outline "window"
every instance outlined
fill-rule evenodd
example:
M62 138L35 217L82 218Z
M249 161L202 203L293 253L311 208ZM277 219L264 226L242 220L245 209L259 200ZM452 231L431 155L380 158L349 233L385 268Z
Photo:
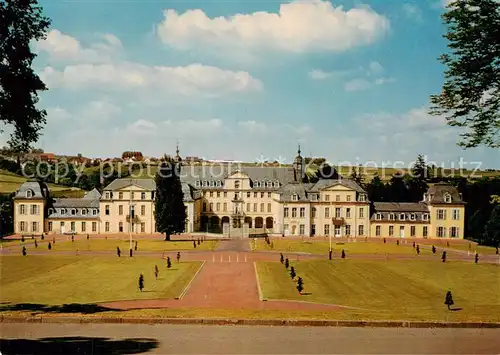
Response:
M450 230L450 237L455 238L457 238L459 233L458 234L459 228L457 227L451 227Z
M289 226L288 224L284 224L284 231L283 229L284 233L287 232L288 232Z
M19 225L19 228L21 232L25 232L26 230L25 222L23 221L21 221Z
M209 204L209 211L213 211L213 204L211 201Z
M260 195L261 198L264 198L264 192L261 192Z
M141 222L141 233L144 233L145 231L145 222Z
M123 205L119 205L118 207L118 211L119 213L117 214L122 215L123 215Z
M225 199L227 196L227 192L224 192L223 194Z
M389 235L390 237L394 236L394 226L389 226Z
M198 180L196 180L195 183L195 187L198 188L201 186L201 182Z
M257 203L254 203L253 208L253 212L257 212Z
M32 206L31 204L31 209L30 214L33 215L37 215L38 213L38 206L34 204Z
M60 223L60 227L61 233L65 225L64 221L61 221Z
M204 212L207 210L207 206L206 202L203 202L202 209Z
M312 224L311 227L311 235L315 235L316 233L316 228L315 224Z
M272 193L270 192L268 192L268 198L271 198L272 197Z
M336 202L339 202L340 200L340 195L336 195Z
M267 208L267 212L270 213L271 211L271 203L268 203Z
M75 229L75 223L73 220L71 223L71 231L73 231L74 233Z
M287 218L289 217L289 209L290 208L286 207L284 209L284 217Z
M81 230L82 232L86 232L86 223L87 222L83 221L81 223Z
M311 194L311 199L312 201L316 201L317 199L317 195L315 194Z
M279 182L275 182L274 185L275 188L279 188L280 184Z
M300 214L299 213L300 218L304 218L305 216L305 208L301 207L303 208L300 208L299 212Z
M292 201L297 201L298 199L298 195L297 194L293 194L292 197Z
M429 214L426 213L422 215L422 220L424 221L428 221L429 219Z
M360 208L359 209L359 218L364 218L364 208L362 207Z
M26 206L23 204L22 203L19 207L19 214L22 215L26 214Z
M380 213L376 213L376 220L381 220L382 218L382 214Z
M341 227L339 225L335 225L334 228L334 235L337 237L341 236Z
M143 192L141 194L141 200L145 200L146 198L146 194L147 193Z
M364 236L364 225L359 225L358 228L358 235L360 236Z
M133 192L131 192L131 199L134 199L136 197L134 195L136 194Z
M66 214L66 209L64 208L61 209L61 214Z
M455 220L459 220L460 218L460 210L458 209L453 209L452 214L452 219Z
M300 235L304 235L305 233L305 226L304 224L300 224L299 227L299 233Z
M390 213L389 216L389 220L394 220L395 218L394 214L392 213Z
M364 202L366 199L366 198L365 194L360 194L359 196L359 200L360 202Z
M50 233L53 229L53 225L52 222L48 222L48 230Z
M123 192L119 192L118 197L119 199L123 199Z
M267 187L270 188L272 187L272 182L268 181L267 183Z
M335 208L335 216L336 218L340 218L341 216L341 208Z
M221 192L219 191L217 191L217 198L220 198L221 196Z
M346 211L346 218L351 218L351 208L347 208Z
M324 213L325 218L329 218L330 216L330 211L328 207L326 207L325 210L325 215Z
M445 237L445 231L444 227L437 227L437 237Z
M213 191L210 191L209 196L212 197L213 197Z
M29 190L27 191L26 192L26 197L29 198L33 197L33 191Z
M415 221L416 220L416 216L413 212L411 215L410 213L410 219L411 221Z
M220 211L220 204L218 201L216 204L216 211ZM247 204L247 211L249 211L249 204Z
M240 187L240 182L239 180L235 180L234 184L234 188L237 189L241 188Z
M405 215L406 214L403 213L399 214L399 219L402 221L406 220L405 219Z
M440 220L445 220L446 218L446 210L442 209L438 209L437 212L437 219Z
M105 215L110 215L110 207L109 205L105 205Z
M330 226L329 224L325 224L324 227L324 235L329 235L330 233Z
M427 237L428 235L428 228L427 226L423 226L423 237Z
M227 203L223 203L223 211L226 212L227 210Z
M38 222L32 222L32 232L37 232L37 230Z
M253 196L254 194L254 198L257 198L257 192L254 192Z
M92 232L96 232L97 230L97 222L92 222Z
M247 198L250 198L251 197L251 193L249 192L247 192L246 196L247 194Z
M92 212L93 215L97 215L98 211L97 209L94 209L92 210L93 214Z
M214 187L215 186L215 182L214 181L210 181L209 185L210 187Z
M107 199L111 198L110 197L110 192L106 192L105 197Z
M217 182L217 186L220 187L222 187L222 181L218 180Z
M351 196L349 195L346 196L346 201L349 202L351 201Z
M295 218L297 217L297 208L292 208L292 216L290 217Z
M146 207L145 205L141 205L141 214L143 217L146 213Z
M415 237L416 233L416 228L415 226L411 226L410 229L410 235L411 237Z
M378 225L376 227L375 233L376 231L375 235L379 237L381 236L381 227L382 226Z
M265 207L264 203L261 203L260 206L260 212L265 212Z
M345 232L347 236L350 236L351 234L351 225L346 225L345 228Z
M203 188L204 187L208 187L208 182L204 180L202 183Z
M451 203L452 201L451 195L448 193L447 192L444 196L444 201L447 203Z
M329 201L330 200L330 196L331 195L327 194L325 196L325 201Z
M123 232L123 222L119 222L118 228L119 232Z
M316 211L317 213L316 207L312 207L311 212L312 212L311 215L312 218L316 218Z

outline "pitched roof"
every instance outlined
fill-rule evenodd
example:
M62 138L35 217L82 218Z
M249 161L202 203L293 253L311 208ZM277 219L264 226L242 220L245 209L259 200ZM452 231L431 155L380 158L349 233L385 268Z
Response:
M99 200L97 199L74 198L58 198L53 201L52 207L57 208L61 207L72 208L99 208Z
M42 181L34 180L28 180L22 184L15 194L14 199L38 199L42 198L45 199L50 197L50 191L46 183ZM33 197L29 198L27 196L27 191L31 191Z
M116 179L103 189L109 191L114 190L118 190L129 186L134 185L149 191L153 191L157 188L153 179L138 179L122 178L120 179Z
M101 195L97 189L95 187L94 189L86 193L83 199L100 199Z
M432 204L439 203L447 203L445 200L445 196L448 194L451 198L451 203L464 203L464 202L456 187L453 186L446 183L437 183L430 187L427 192L428 196L427 202Z
M402 203L394 202L374 202L373 204L375 212L428 212L428 208L426 204L420 202L416 203L400 202Z
M312 191L316 192L329 187L333 187L337 185L340 185L355 191L364 193L365 191L362 187L358 185L355 181L343 178L339 179L321 179L315 183L311 190Z

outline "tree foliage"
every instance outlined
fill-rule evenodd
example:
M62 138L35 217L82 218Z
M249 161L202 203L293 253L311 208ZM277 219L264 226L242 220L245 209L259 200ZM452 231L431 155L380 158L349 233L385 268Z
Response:
M483 244L497 247L500 246L500 204L496 204L485 227L484 235L482 241Z
M175 166L171 160L162 163L156 175L155 212L156 227L158 232L165 233L165 240L170 240L171 234L184 232L185 222L187 217L183 200L183 193L179 175L176 173Z
M460 0L452 2L442 16L443 21L448 27L448 31L444 36L448 41L449 52L440 56L439 60L446 66L444 83L440 94L431 96L431 115L445 115L448 125L468 128L467 132L462 134L462 139L458 145L468 148L483 145L494 147L500 147L500 8L498 0Z
M37 0L5 0L0 2L0 121L9 126L13 126L13 130L8 144L18 151L27 151L32 143L36 142L45 123L46 111L36 108L38 101L38 93L48 89L32 68L32 63L36 55L31 51L30 42L44 39L50 20L42 14L42 8L38 5Z

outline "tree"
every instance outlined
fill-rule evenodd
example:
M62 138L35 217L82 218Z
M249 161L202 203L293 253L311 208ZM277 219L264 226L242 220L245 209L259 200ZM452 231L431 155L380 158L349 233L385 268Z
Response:
M444 304L447 305L449 311L450 310L452 309L450 307L454 304L453 297L451 291L447 291L445 298L445 300Z
M443 251L442 256L441 258L443 263L446 262L446 258L447 254L446 251Z
M296 276L296 273L294 268L293 265L290 269L290 275L293 280Z
M366 190L368 194L368 197L370 201L386 201L387 199L387 195L386 197L387 191L386 186L378 175L375 175L372 179L367 185L366 183Z
M483 236L482 243L486 245L498 247L500 244L500 204L496 204L492 212L488 221L485 226Z
M179 175L177 171L179 165L175 165L171 159L166 162L161 164L155 179L156 184L155 205L155 215L157 231L161 233L165 233L165 241L170 240L171 234L183 232L185 227L185 222L187 217L183 200L183 193Z
M144 278L143 274L140 274L138 282L139 288L141 292L144 288Z
M288 269L289 267L289 260L287 257L285 260L285 268Z
M300 277L298 277L297 284L296 289L297 287L298 292L301 294L304 289L303 284L303 279Z
M345 251L343 250L345 249L342 249L341 254L341 258L344 259L345 259L346 255Z
M5 0L0 3L0 88L0 121L7 125L12 125L14 129L10 137L9 144L15 151L28 151L31 144L37 141L41 130L46 121L46 111L35 108L38 101L38 92L47 90L46 86L32 68L32 63L37 54L31 52L30 43L44 39L50 20L42 14L42 8L38 5L37 0Z
M280 253L280 261L283 265L284 261L284 257L282 253Z
M497 0L462 0L452 2L441 18L448 27L448 31L444 36L448 41L449 52L440 56L439 60L446 66L444 83L440 94L431 96L431 114L446 117L448 125L469 128L466 133L461 134L462 139L458 145L467 148L483 145L500 148L500 7Z
M167 268L170 269L172 265L171 262L170 257L167 257Z
M118 246L116 252L117 250L117 256L120 257L121 257L121 251L119 247Z
M361 171L359 171L359 167L352 167L350 178L352 180L358 184L360 186L362 186L364 182L364 177Z

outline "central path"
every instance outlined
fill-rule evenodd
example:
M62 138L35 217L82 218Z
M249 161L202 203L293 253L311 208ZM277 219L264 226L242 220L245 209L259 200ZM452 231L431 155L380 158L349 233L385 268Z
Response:
M221 263L218 258L206 261L201 270L195 277L189 289L184 297L178 300L142 300L120 301L101 304L107 307L123 309L152 308L210 308L217 309L288 310L334 310L339 308L338 306L287 301L260 301L255 267L253 262L244 262L243 256L249 249L248 240L230 240L222 241L218 250Z

